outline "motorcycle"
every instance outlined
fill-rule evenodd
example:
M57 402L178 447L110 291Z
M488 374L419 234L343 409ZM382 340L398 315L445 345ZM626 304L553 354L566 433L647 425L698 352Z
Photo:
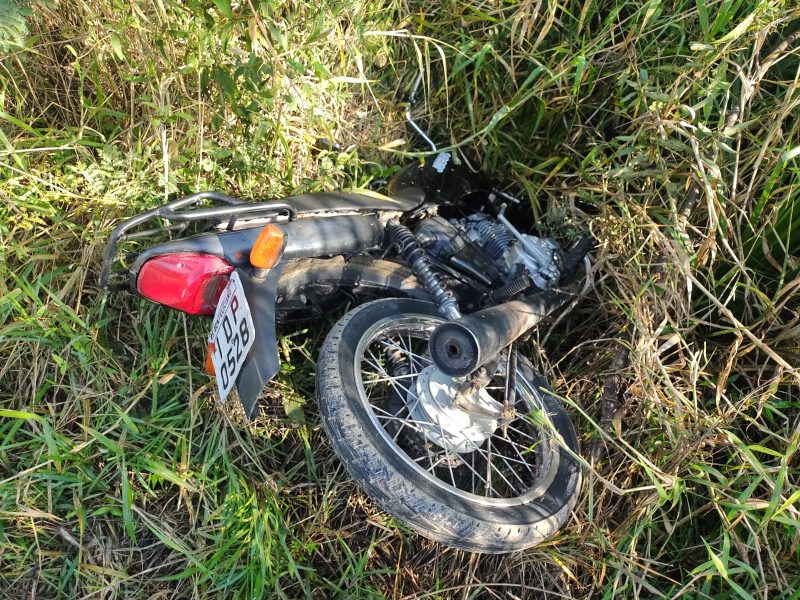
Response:
M552 536L567 519L578 498L581 478L576 434L570 418L546 381L518 349L518 340L576 296L570 288L592 245L583 237L567 252L552 240L521 232L525 212L517 199L494 188L455 154L440 151L407 113L409 124L432 147L432 155L401 170L389 183L385 195L369 191L316 193L260 202L246 202L218 192L199 192L130 218L112 230L99 282L105 291L123 289L176 310L212 318L206 368L215 377L222 403L235 390L248 418L257 416L259 394L279 370L276 323L323 315L344 298L354 305L330 330L317 359L316 394L323 428L348 472L383 509L425 537L463 550L493 553L508 552L533 546ZM154 245L140 243L165 232L173 239ZM135 246L133 252L121 253L122 245Z

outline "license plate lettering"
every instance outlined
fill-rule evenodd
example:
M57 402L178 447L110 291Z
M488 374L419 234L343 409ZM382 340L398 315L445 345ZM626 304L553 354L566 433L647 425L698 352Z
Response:
M229 317L227 314L223 319L223 331L225 335L226 343L230 344L233 333Z
M228 284L219 301L208 340L209 349L213 349L211 356L217 376L217 383L221 399L224 401L230 392L243 366L255 338L255 331L250 310L238 275L235 271L230 277Z
M232 347L227 350L227 363L229 367L230 371L235 372L237 364L236 360L234 356L234 348Z
M229 388L229 383L230 377L228 371L228 367L226 363L223 363L219 372L219 378L223 388Z

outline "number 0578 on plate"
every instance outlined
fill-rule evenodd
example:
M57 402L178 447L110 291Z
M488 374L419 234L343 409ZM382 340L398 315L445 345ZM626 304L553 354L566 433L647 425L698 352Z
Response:
M230 276L229 281L218 302L208 340L208 347L216 375L221 400L224 402L233 387L255 338L255 330L249 306L238 274L235 270Z

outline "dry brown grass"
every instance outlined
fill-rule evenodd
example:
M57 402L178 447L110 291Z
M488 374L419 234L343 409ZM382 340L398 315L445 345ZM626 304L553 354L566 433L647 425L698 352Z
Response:
M0 24L0 128L0 562L0 593L12 597L386 597L401 598L688 597L791 598L800 585L798 358L800 354L798 246L798 10L788 2L566 2L314 5L292 2L225 3L205 9L165 1L127 5L73 0L36 4L25 37ZM328 324L284 331L287 362L262 418L251 429L213 406L211 385L200 371L203 325L129 299L102 300L93 277L110 224L177 192L212 187L249 197L354 185L385 176L415 147L403 127L400 100L421 64L427 67L428 102L420 111L438 140L458 146L509 186L530 196L542 230L565 239L588 227L598 240L594 289L555 328L542 330L530 349L571 407L587 458L584 498L570 523L547 545L505 558L469 555L421 540L381 513L345 476L317 424L313 403L313 358ZM609 373L620 376L622 409L604 430L601 387ZM692 185L700 187L700 202L684 224L677 213ZM346 152L310 152L318 136L357 147ZM628 361L612 364L621 344L629 347ZM281 400L304 406L289 419Z

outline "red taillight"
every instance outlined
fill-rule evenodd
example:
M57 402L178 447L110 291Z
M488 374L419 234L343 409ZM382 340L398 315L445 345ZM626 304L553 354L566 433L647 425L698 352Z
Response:
M177 253L154 257L143 264L139 272L137 280L137 290L143 296L151 300L191 314L200 315L213 315L218 300L228 281L228 275L234 268L220 257L210 255L189 253Z

